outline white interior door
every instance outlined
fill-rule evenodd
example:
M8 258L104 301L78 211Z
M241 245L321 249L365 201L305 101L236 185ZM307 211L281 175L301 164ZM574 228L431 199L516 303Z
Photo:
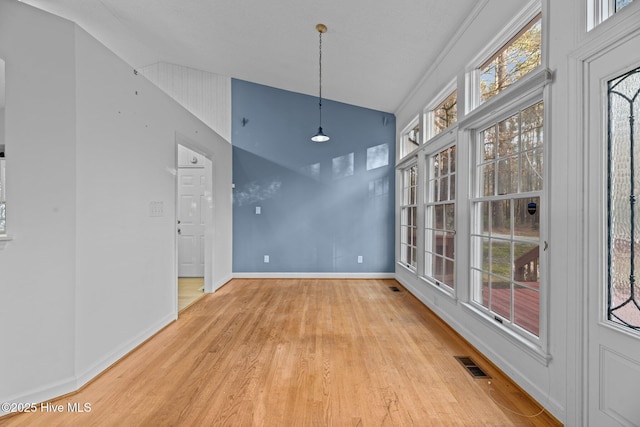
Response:
M206 182L207 175L204 165L200 167L178 167L178 174L178 251L178 277L204 277L205 216L204 210L206 206L205 202Z
M586 196L587 292L588 302L585 382L588 426L640 426L640 194L640 72L625 79L624 74L640 66L640 37L635 37L591 61L588 73L588 92L585 97L588 107L588 154ZM635 124L630 126L629 118L635 115Z

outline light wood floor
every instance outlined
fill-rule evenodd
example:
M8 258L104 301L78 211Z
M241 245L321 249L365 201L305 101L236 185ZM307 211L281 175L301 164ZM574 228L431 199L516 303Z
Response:
M178 278L178 311L180 312L192 304L204 295L204 278L182 278Z
M0 425L17 426L430 426L536 426L559 425L545 412L534 418L520 417L496 404L494 399L506 407L523 414L535 414L540 408L466 344L407 291L391 292L389 286L401 286L393 280L234 280L213 294L208 294L184 311L181 317L79 392L60 399L53 404L91 403L91 413L27 413L0 420ZM455 359L455 355L470 356L493 377L489 386L487 380L473 379Z

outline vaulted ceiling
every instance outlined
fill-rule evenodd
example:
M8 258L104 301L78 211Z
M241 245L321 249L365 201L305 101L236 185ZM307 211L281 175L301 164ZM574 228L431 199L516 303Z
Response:
M136 68L159 62L168 62L301 93L318 95L318 34L315 29L316 23L324 23L329 29L323 36L323 96L330 99L393 113L435 60L477 5L485 3L474 0L386 0L270 0L21 0L26 3L74 21Z

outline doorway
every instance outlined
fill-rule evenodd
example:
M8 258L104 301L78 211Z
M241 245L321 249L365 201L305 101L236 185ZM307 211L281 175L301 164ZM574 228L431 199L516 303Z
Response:
M178 144L177 163L177 246L178 260L177 264L178 284L178 312L182 311L204 295L206 267L207 262L206 249L206 240L207 230L211 225L212 205L212 162L205 156L183 145Z

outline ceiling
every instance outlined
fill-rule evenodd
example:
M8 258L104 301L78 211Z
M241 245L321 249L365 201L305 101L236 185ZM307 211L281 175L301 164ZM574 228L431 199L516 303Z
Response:
M21 0L27 3L76 22L134 67L138 68L158 62L168 62L287 90L313 95L318 94L318 34L314 26L323 22L329 29L323 36L323 97L360 106L393 113L428 69L477 4L477 0L446 1L442 0L326 0L322 1L292 0Z

